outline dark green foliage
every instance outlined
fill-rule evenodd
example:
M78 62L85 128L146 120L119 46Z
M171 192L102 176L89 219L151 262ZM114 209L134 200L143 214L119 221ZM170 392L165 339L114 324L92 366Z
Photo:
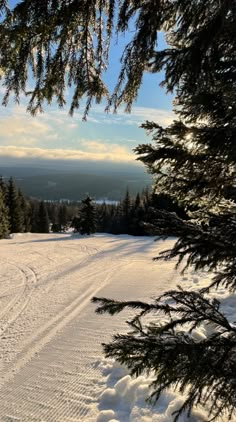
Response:
M23 224L22 231L26 232L30 232L31 230L31 215L30 217L31 209L30 204L23 195L21 191L18 192L20 204L23 221Z
M0 176L0 188L1 190L5 201L7 201L7 195L8 189L7 185L4 180L2 176Z
M36 233L39 232L39 218L38 220L39 205L38 201L31 201L30 206L30 217L31 231L32 233Z
M106 89L101 79L101 71L106 66L105 51L108 45L107 40L103 43L101 28L96 35L99 20L103 21L99 10L105 7L100 7L96 10L98 4L92 3L89 8L86 1L78 1L62 2L57 0L40 2L33 0L18 3L13 12L8 14L4 22L1 26L1 39L6 40L0 44L1 51L5 49L5 54L1 61L1 65L6 71L5 79L7 91L5 103L12 88L18 100L20 90L25 90L28 68L30 65L35 81L35 87L30 97L29 108L33 114L41 109L44 98L50 103L55 95L60 108L65 104L64 91L66 85L73 86L74 90L70 109L72 113L79 105L79 101L85 93L87 97L86 111L90 107L93 97L98 103L106 93ZM110 33L111 21L113 13L112 2L106 2L106 19L105 26ZM12 64L15 70L11 69Z
M16 233L24 231L24 218L21 205L21 198L19 194L16 186L15 183L11 177L8 184L7 199L7 203L9 219L9 224L10 232L12 233Z
M141 200L139 192L138 192L136 196L134 204L134 208L137 209L141 206Z
M227 97L231 98L232 108L227 114L235 115L234 95L230 87L235 77L235 46L230 40L235 39L235 2L226 0L217 1L193 0L166 0L138 2L131 0L96 0L88 4L87 0L62 2L58 0L47 0L39 4L37 0L24 0L17 3L12 12L5 15L0 27L1 35L0 39L1 67L4 71L4 81L6 88L5 104L11 92L18 101L20 93L26 90L27 78L30 66L34 79L34 88L29 93L29 110L33 113L41 111L44 101L51 103L54 97L61 108L65 103L65 91L68 86L72 89L71 112L78 107L83 95L87 100L85 110L86 115L93 101L99 102L103 97L107 97L108 93L102 78L107 67L110 40L113 32L124 33L131 25L137 29L132 33L133 37L126 47L121 60L121 69L117 84L108 104L117 108L122 102L126 102L128 111L137 95L144 73L147 69L154 73L164 68L166 73L164 83L168 91L177 90L179 106L189 104L189 110L183 112L188 119L205 117L206 108L213 118L218 114L227 111ZM166 31L170 47L162 51L158 50L158 31ZM221 90L221 102L215 93L215 88ZM213 65L216 70L213 75L209 70ZM226 86L218 88L222 79ZM224 62L220 59L223 50ZM202 86L201 93L197 88ZM214 109L210 106L214 103Z
M112 343L104 345L105 355L113 358L127 365L133 375L138 376L142 373L153 373L155 378L151 386L151 394L150 399L153 403L159 398L161 393L168 387L178 388L180 392L187 393L187 397L180 409L173 414L175 422L185 409L190 414L193 406L200 404L204 406L211 400L209 408L209 415L212 420L225 414L223 409L227 408L229 419L233 414L236 406L235 389L236 329L219 310L219 301L206 299L203 295L196 292L190 292L180 289L176 291L170 291L156 299L154 303L132 302L119 302L103 298L93 298L93 302L100 304L96 312L101 314L107 312L112 315L120 312L126 308L138 310L134 319L127 322L132 332L125 335L114 335ZM195 330L203 325L211 329L211 334L207 337L200 338ZM152 323L142 322L147 314L153 314Z
M48 216L49 219L52 224L58 224L58 215L59 211L58 208L59 208L58 204L52 203L49 202L49 203L46 202L45 204L47 208ZM60 231L59 228L58 231Z
M106 203L96 206L97 222L97 231L115 234L121 234L142 235L147 234L141 225L141 223L145 218L145 211L143 207L143 198L138 193L139 201L135 203L134 199L130 195L128 189L123 199L117 204L106 204Z
M60 232L60 227L58 223L52 223L51 230L53 233L57 233Z
M81 221L79 216L74 216L73 220L72 218L71 226L74 230L75 232L79 232L81 227L80 221Z
M68 222L67 208L65 204L64 204L59 207L58 216L58 225L60 230L58 231L66 231Z
M128 188L125 195L125 196L122 202L122 211L123 215L127 218L129 218L131 208L132 204L131 205L131 200Z
M38 216L38 232L41 233L49 233L49 221L47 209L44 202L42 200L39 205Z
M85 234L89 235L95 232L96 230L96 210L91 198L88 196L83 200L81 202L81 206L79 214L79 231L81 234Z
M8 210L5 201L4 195L2 191L2 189L0 186L0 239L5 237L9 232L9 227Z
M172 197L166 193L158 194L153 193L153 194L150 201L150 206L156 209L163 210L165 210L172 213L177 213L175 214L185 220L188 219L188 215L184 207L180 207L178 203L174 201Z
M183 216L187 219L187 215L182 208L177 205L168 195L150 195L147 189L141 193L143 194L137 194L135 198L131 197L128 190L127 191L123 199L116 205L106 204L106 203L96 206L97 221L97 231L115 234L128 234L138 236L160 234L170 234L170 230L164 221L162 216L158 217L158 210L165 210L174 212L179 216ZM72 226L79 232L79 222L78 217L76 216ZM157 225L152 223L158 219L159 219L159 223L160 231L157 230Z

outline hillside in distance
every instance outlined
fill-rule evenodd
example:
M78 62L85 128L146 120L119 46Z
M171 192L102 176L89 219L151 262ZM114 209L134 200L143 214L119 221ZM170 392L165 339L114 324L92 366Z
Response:
M26 196L46 200L61 200L59 199L78 200L83 199L86 194L90 195L95 199L106 198L110 200L120 200L124 195L127 188L128 188L131 195L136 195L136 193L141 191L151 184L150 176L144 173L122 174L106 175L98 174L85 174L76 172L76 173L39 174L32 176L15 176L14 178L17 185Z

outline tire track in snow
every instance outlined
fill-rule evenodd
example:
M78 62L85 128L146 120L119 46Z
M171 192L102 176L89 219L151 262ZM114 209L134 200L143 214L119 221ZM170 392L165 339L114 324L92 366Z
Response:
M37 273L38 281L37 286L38 288L46 286L45 293L49 293L55 286L55 284L60 284L60 280L62 280L62 277L72 270L71 265L71 261L68 268L69 269L65 268L65 263L61 263L54 265L51 269L51 271L48 275L48 267L45 271L46 277L44 277L44 273L41 271ZM96 248L92 248L85 245L79 245L80 247L76 249L68 246L60 246L59 244L59 249L63 250L64 249L75 249L77 254L83 252L86 256L78 262L78 258L76 254L72 262L75 261L76 263L74 267L76 270L84 268L82 267L89 262L91 258L99 252ZM42 255L43 258L46 258L46 256Z
M97 289L93 284L79 297L74 300L59 313L42 327L34 333L30 343L23 349L12 364L7 373L2 375L2 385L10 380L36 355L40 352L42 348L52 340L58 333L60 331L64 329L68 323L78 316L90 301L91 298L99 292L108 282L113 273L114 268L110 268L109 270L104 270L103 274L108 271L108 275L104 279ZM95 272L92 274L98 276L100 272ZM19 314L19 313L13 316L15 320Z
M13 296L13 297L2 310L0 313L0 319L7 313L8 309L11 309L23 293L25 287L26 281L26 279L24 273L15 265L7 263L7 264L12 266L15 269L19 270L21 277L22 281L21 281L20 285L16 286L11 290L8 289L2 292L1 293L1 298L5 296L4 295L8 293L8 297L12 295L11 291L12 292L16 291L16 295ZM20 288L20 292L19 290Z
M116 243L112 243L110 249L107 242L93 258L87 256L81 261L82 253L86 254L86 239L82 239L81 248L78 243L78 256L67 247L60 251L55 249L52 243L41 249L46 257L33 263L33 269L37 272L38 280L29 306L12 327L17 335L17 327L22 328L23 337L13 357L8 363L9 372L5 367L5 384L0 393L0 421L5 422L13 421L26 422L83 422L96 422L96 400L101 389L97 367L92 365L101 358L101 341L105 341L104 337L116 327L115 318L106 325L105 318L100 321L89 301L93 295L98 295L104 284L108 283L108 291L113 293L105 296L115 297L112 285L109 281L114 276L116 281L115 285L120 289L122 282L119 268L139 260L131 254L129 248L123 248L118 239ZM52 280L51 267L48 257L52 258L51 263L60 263ZM29 256L23 254L20 263L30 263ZM40 305L45 299L46 305L41 311ZM123 285L125 292L129 284L126 280ZM37 324L30 320L31 316L38 319ZM127 249L128 263L123 261ZM142 291L144 287L145 277L141 282ZM25 333L25 327L34 328ZM35 248L41 247L41 243L35 244ZM45 294L48 286L50 294ZM138 292L136 285L133 291ZM68 258L74 258L77 263ZM120 321L117 326L120 330ZM24 324L29 321L29 325Z
M33 290L32 286L36 284L37 280L36 275L33 269L28 266L22 268L15 265L16 268L21 272L23 281L22 282L22 290L20 290L19 294L15 295L13 298L3 310L0 314L1 325L0 326L0 335L2 336L10 325L16 320L25 309L28 304Z

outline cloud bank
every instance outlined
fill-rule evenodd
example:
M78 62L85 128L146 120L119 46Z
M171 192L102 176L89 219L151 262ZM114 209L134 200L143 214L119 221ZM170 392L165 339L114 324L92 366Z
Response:
M146 137L144 132L137 127L146 120L156 121L165 126L170 124L174 118L171 111L140 107L134 107L131 114L127 114L121 109L118 114L105 114L103 106L95 106L90 113L87 123L82 122L82 113L78 112L71 118L65 110L49 109L44 114L33 117L26 113L24 105L4 108L0 120L0 159L7 157L34 159L67 160L89 160L93 161L134 162L136 158L131 149L138 144L149 141Z
M89 143L88 141L88 148L91 147L92 151L85 151L70 149L46 149L35 147L20 147L11 145L9 146L0 146L0 156L4 157L19 158L31 158L55 160L80 160L101 161L108 160L106 161L123 162L127 162L134 161L135 157L126 149L117 145L111 145L107 147L106 145L99 145L97 142L97 147L95 148L95 142Z

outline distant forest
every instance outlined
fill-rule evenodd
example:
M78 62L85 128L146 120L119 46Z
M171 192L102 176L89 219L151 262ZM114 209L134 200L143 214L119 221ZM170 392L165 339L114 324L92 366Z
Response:
M2 175L8 178L12 175L17 185L26 196L44 200L57 200L66 199L74 201L81 200L88 193L94 198L98 199L105 198L119 201L125 193L127 186L131 195L134 196L141 190L151 185L151 177L145 172L139 169L135 171L114 173L115 172L107 173L101 173L80 172L76 171L70 172L59 172L50 173L46 168L43 174L31 174L27 175L23 173L23 175L11 173L8 175L10 169L3 169Z
M146 189L132 197L128 189L122 199L118 202L113 204L105 203L96 204L89 195L81 202L59 201L41 201L29 198L22 194L12 177L7 182L1 178L0 181L0 238L4 238L11 233L16 233L31 232L36 233L65 232L71 229L82 234L95 232L99 232L115 234L146 235L153 234L151 229L156 210L163 210L174 212L181 217L186 218L185 212L167 195L162 194L158 195L151 193L147 187Z

